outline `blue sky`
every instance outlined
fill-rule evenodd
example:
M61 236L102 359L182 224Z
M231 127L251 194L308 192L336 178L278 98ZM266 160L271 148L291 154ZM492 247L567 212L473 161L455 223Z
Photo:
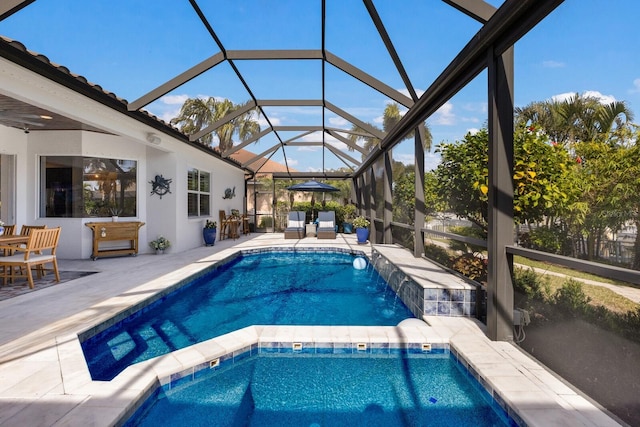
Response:
M157 0L153 2L138 0L36 0L33 4L0 24L0 34L24 43L28 49L44 54L50 59L125 99L132 101L188 68L219 51L186 0ZM640 42L636 29L640 7L636 0L568 0L515 45L515 101L517 106L574 93L585 93L600 97L605 101L625 101L636 114L640 114ZM481 26L439 0L379 0L374 2L416 90L421 94ZM227 49L320 49L320 0L243 0L237 1L209 0L200 2L203 12ZM377 37L362 2L358 0L327 0L326 49L396 89L406 93L403 83ZM323 74L319 61L291 62L236 61L237 66L258 99L318 99L322 94L318 81ZM482 127L487 121L486 72L480 75L427 120L435 143L459 141L466 132ZM175 116L185 98L198 96L226 97L239 104L251 98L230 67L225 62L145 108L166 121ZM381 125L382 112L390 99L352 79L330 65L325 70L327 100L364 121ZM322 123L320 108L280 108L266 109L274 125L308 125ZM290 166L301 171L317 170L323 166L316 147L288 148L286 155ZM411 142L405 142L394 148L394 159L412 163ZM271 135L246 149L259 153L273 145L277 140ZM329 112L324 118L332 127L350 126L341 118ZM345 165L327 156L324 167L336 168ZM438 160L437 154L427 153L427 168L435 166ZM294 137L298 133L282 133L283 140ZM285 161L280 151L272 160ZM498 7L503 2L494 0L488 2Z

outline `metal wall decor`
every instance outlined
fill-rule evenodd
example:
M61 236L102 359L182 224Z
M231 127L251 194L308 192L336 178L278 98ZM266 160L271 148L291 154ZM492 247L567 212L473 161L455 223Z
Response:
M232 188L228 188L226 189L224 194L223 199L231 199L235 197L235 185L232 190Z
M151 195L156 194L160 196L160 198L168 193L171 193L170 188L170 184L172 181L172 179L167 179L160 175L156 175L154 180L148 182L152 185Z

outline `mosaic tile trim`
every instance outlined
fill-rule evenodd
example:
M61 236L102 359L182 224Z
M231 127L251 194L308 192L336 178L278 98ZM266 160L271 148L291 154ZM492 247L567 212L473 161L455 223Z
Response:
M347 355L372 355L376 356L385 355L393 356L404 355L449 354L449 343L431 343L428 350L423 347L425 343L400 343L391 345L387 343L331 342L325 343L281 341L255 343L227 354L159 379L159 383L162 390L167 391L210 374L210 372L228 368L234 364L244 360L261 354L266 355L292 355L296 354L305 355L334 355L338 356Z
M421 318L425 315L434 316L443 316L476 317L476 300L477 290L468 288L457 289L425 288L379 252L373 249L372 254L372 265L411 311L415 317Z
M248 254L271 253L280 252L285 253L306 252L329 253L344 253L356 256L362 256L366 258L366 254L362 251L345 248L333 248L311 247L298 247L294 248L276 247L265 247L267 248L241 249L239 252L243 255Z

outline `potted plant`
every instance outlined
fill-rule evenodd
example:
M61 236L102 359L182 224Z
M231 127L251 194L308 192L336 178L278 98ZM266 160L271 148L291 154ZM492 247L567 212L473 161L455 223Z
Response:
M358 244L364 244L368 241L369 231L370 221L366 219L366 218L362 216L357 216L353 221L353 225L356 229L357 241Z
M217 222L207 219L204 226L203 231L203 238L206 246L213 246L215 242L217 230Z
M156 252L156 254L163 254L165 249L169 248L171 244L169 240L162 236L159 236L158 238L149 242L149 244Z
M353 230L353 224L352 222L355 215L356 210L356 206L352 204L348 204L343 207L344 220L342 224L343 226L343 232L346 234L351 234Z
M122 211L122 209L117 207L111 207L110 210L112 216L112 220L113 222L117 222L119 218L119 216Z

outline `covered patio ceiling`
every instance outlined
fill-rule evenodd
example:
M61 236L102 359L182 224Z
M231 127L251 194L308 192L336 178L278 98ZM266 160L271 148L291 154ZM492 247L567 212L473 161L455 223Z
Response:
M258 136L235 144L221 154L225 159L244 147L257 155L241 164L245 168L262 156L284 164L287 170L278 177L350 177L359 175L386 150L390 149L487 67L486 47L493 46L495 55L501 54L556 7L562 0L492 0L436 0L415 3L389 2L328 0L267 2L263 1L234 2L190 0L141 4L122 0L93 0L91 14L85 13L84 1L10 0L0 4L0 35L21 42L29 51L44 55L52 65L48 77L61 72L55 63L63 64L68 70L105 89L92 95L107 104L122 103L125 110L137 117L156 119L158 128L175 134L176 128L169 123L185 99L197 97L225 98L245 106L186 138L190 144L200 144L200 138L245 112L254 111L261 128ZM37 130L60 128L98 130L72 118L54 114L52 119L40 120L47 111L0 95L0 124ZM396 103L403 117L395 127L383 131L382 118L387 104ZM438 62L430 56L442 36L450 38L458 49L438 55ZM374 151L364 144L367 137L381 141ZM46 39L32 35L36 25L51 36ZM10 44L4 42L1 51L6 58Z

